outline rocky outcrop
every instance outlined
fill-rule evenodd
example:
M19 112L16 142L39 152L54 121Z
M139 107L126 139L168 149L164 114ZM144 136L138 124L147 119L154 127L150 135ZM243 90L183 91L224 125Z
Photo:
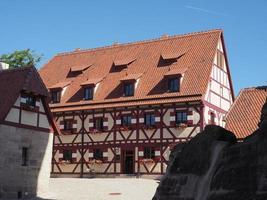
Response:
M237 142L234 134L220 127L211 125L206 127L204 131L200 133L188 143L184 144L180 144L175 147L170 157L170 162L166 174L162 179L158 187L153 200L267 200L267 102L262 109L261 121L259 124L259 128L242 142Z

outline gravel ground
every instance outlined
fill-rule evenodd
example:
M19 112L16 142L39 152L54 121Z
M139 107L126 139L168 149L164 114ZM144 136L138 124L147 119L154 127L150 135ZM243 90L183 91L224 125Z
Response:
M141 179L129 178L100 178L90 179L68 178L51 178L50 183L50 194L46 196L42 197L42 199L70 200L151 200L157 188L158 184L156 180Z

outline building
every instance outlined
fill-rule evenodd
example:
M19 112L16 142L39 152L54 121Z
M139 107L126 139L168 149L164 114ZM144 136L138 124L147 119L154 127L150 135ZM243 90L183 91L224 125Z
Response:
M261 110L263 106L267 99L267 86L262 86L258 87L255 87L242 89L235 101L231 107L228 114L226 116L225 120L226 124L225 128L229 130L234 133L239 140L241 140L248 136L252 133L258 129L258 124L260 120L261 112Z
M37 195L41 195L47 192L50 174L51 165L53 133L56 129L55 123L53 121L52 115L49 110L47 98L48 92L37 71L34 67L24 67L26 68L0 70L0 153L0 199L31 199Z
M216 124L224 126L223 118L233 102L233 91L222 30L212 30L208 31L174 36L164 36L158 39L124 44L116 44L106 47L84 50L78 49L72 52L59 54L54 57L39 71L44 82L51 92L51 100L50 108L61 130L60 136L55 134L52 165L52 176L88 176L92 173L105 176L122 174L159 175L165 172L171 146L176 143L188 141L204 128L205 124Z

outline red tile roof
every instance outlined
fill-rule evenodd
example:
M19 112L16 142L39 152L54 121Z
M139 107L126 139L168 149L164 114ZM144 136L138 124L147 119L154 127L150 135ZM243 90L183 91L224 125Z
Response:
M266 100L267 96L267 87L257 87L253 88L249 88L241 90L240 94L239 94L234 103L231 107L225 119L226 121L226 129L230 130L231 131L235 134L237 138L241 138L241 139L246 137L255 131L258 127L258 125L260 118L262 106L263 106Z
M142 76L142 73L137 73L139 74L128 74L120 79L121 81L125 81L136 80Z
M184 74L186 72L187 68L181 68L177 69L170 69L166 74L165 72L165 76L176 75L180 74Z
M71 81L66 81L62 82L59 82L55 84L48 88L51 89L63 88L69 85L70 83L71 85Z
M81 84L87 80L103 77L103 78L94 96L94 99L86 102L87 105L119 103L134 101L144 101L154 99L162 99L163 102L165 98L182 98L186 99L187 96L200 95L204 96L206 92L217 47L218 42L222 36L222 30L213 30L209 31L193 33L189 34L173 36L151 40L91 49L59 54L54 57L44 66L40 69L40 74L48 88L60 82L72 81L66 90L59 104L51 104L51 108L75 105L83 105L82 97ZM170 68L174 70L187 69L184 75L180 90L179 92L169 93L167 91L164 75L168 72ZM131 97L125 97L121 94L123 90L121 84L120 80L124 78L126 74L143 74L135 91L135 95ZM176 62L161 66L160 61L162 54L171 52L180 54L185 53L184 55L178 58ZM77 77L72 77L68 76L70 66L85 65L89 63L95 63ZM120 64L128 62L134 58L136 59L125 68L114 67L114 62L120 61ZM123 62L119 60L128 60Z
M71 70L69 71L76 72L82 71L90 67L92 64L86 64L88 65L83 65L73 66L69 69Z
M4 121L6 116L11 108L14 104L22 91L25 92L29 92L39 96L44 99L44 106L47 111L49 121L52 125L55 131L57 131L57 127L55 125L47 103L48 92L44 84L37 71L34 67L25 67L21 68L4 70L0 70L0 123Z
M96 78L94 79L90 79L82 83L81 82L81 86L88 85L95 85L103 80L103 78Z
M170 52L168 53L163 53L161 54L162 58L167 60L170 59L176 59L183 55L185 52Z
M116 66L120 66L127 65L131 63L136 59L132 58L123 58L125 59L114 60L114 65Z

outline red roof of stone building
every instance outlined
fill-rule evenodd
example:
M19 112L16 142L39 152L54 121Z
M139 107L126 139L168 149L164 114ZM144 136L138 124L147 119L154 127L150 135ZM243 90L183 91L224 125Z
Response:
M263 87L247 88L242 90L231 107L225 119L226 121L226 129L227 129L233 132L236 136L238 138L242 139L246 137L255 131L258 127L258 125L260 118L262 106L263 106L267 98L267 86Z
M46 99L48 96L48 92L44 84L37 71L34 67L24 67L22 68L10 69L4 70L0 70L0 123L5 120L5 118L9 111L16 101L22 91L25 92L29 92L34 94L38 96L44 97ZM54 123L48 106L48 102L43 102L47 105L44 105L48 115L48 118L54 129L57 130L57 128Z
M52 109L57 108L71 109L66 107L90 105L94 106L102 104L113 106L118 105L125 105L148 100L160 102L160 98L163 103L165 98L187 99L190 100L192 96L196 100L201 101L207 89L218 42L222 36L222 30L213 30L209 31L193 33L184 35L170 36L158 39L110 46L99 48L69 52L56 55L45 65L40 69L40 74L44 82L48 88L60 82L72 81L65 91L60 103L49 105ZM185 72L182 81L180 91L171 93L167 92L165 75L171 71ZM123 88L120 81L126 78L126 74L130 75L135 74L143 74L139 79L134 96L126 97L121 95ZM81 84L87 81L96 78L103 78L98 87L92 101L83 101ZM83 66L93 63L90 67L77 76L70 76L69 72L71 66ZM167 58L172 58L172 60L162 60L162 55ZM173 61L175 56L176 62Z

